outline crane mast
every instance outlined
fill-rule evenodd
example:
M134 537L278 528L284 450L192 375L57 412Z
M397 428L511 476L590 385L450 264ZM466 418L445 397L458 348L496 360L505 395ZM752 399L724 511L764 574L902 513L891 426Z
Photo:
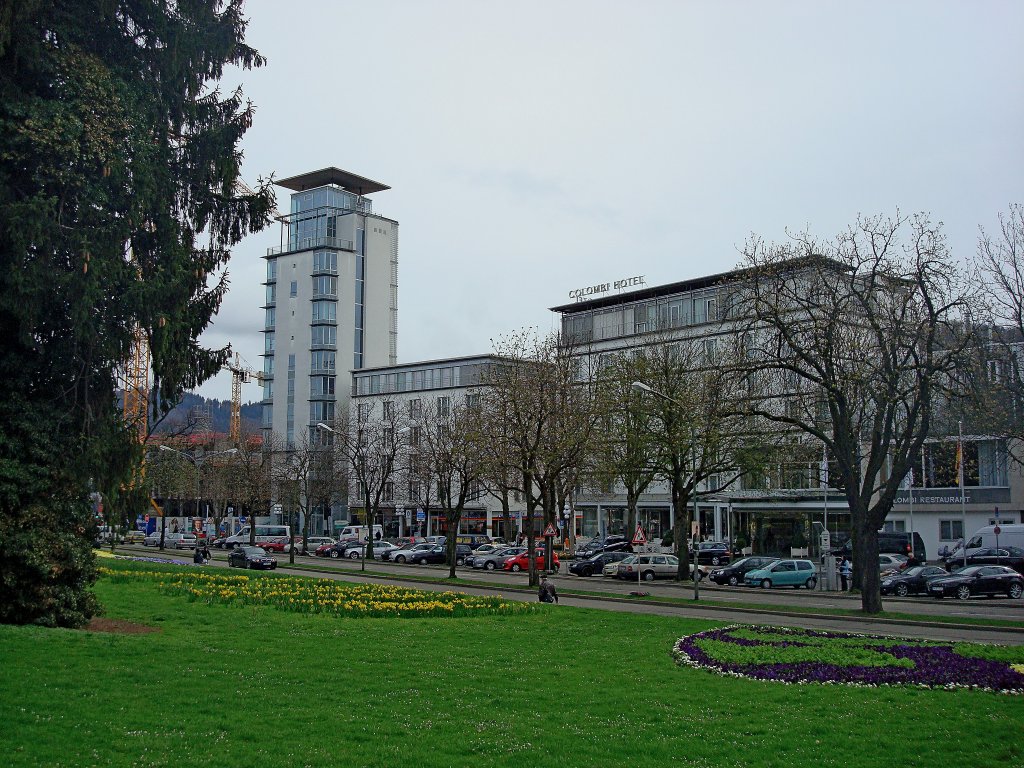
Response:
M235 353L233 362L228 362L224 367L232 372L232 387L230 421L230 439L235 446L239 445L241 437L241 419L240 415L241 399L241 384L254 380L262 385L264 378L263 374L252 369L243 364L243 360L239 354Z

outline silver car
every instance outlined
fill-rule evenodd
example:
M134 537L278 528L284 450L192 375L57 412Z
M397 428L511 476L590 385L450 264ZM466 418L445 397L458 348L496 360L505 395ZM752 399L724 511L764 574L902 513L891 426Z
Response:
M491 552L474 557L472 566L474 569L495 570L500 570L507 558L513 557L526 551L526 547L505 547Z
M471 568L477 556L482 557L507 547L505 544L484 544L475 549L468 555L464 558L464 565Z
M419 543L397 551L391 550L389 557L390 561L402 564L413 561L417 553L420 553L432 549L435 545L431 543Z
M639 554L625 559L618 563L616 576L621 579L637 579L642 578L647 581L652 581L657 578L673 578L678 574L679 560L673 555L651 554Z

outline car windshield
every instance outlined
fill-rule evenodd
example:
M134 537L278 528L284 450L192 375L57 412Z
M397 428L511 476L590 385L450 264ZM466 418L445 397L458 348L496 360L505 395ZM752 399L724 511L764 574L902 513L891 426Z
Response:
M631 564L635 563L637 559L637 555L631 555L621 560L621 564Z
M903 574L907 576L916 576L920 574L925 570L925 566L913 566L903 571Z

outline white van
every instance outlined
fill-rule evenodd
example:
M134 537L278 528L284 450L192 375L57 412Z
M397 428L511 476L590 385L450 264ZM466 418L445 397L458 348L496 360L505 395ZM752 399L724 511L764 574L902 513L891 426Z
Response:
M338 536L338 540L351 539L356 539L360 541L365 541L369 534L369 529L367 526L351 525L343 528ZM384 534L382 525L373 525L374 540L382 540Z
M256 525L256 544L259 545L265 542L282 537L290 538L290 526L284 525ZM245 525L235 534L226 538L223 546L228 549L232 549L238 546L247 545L250 543L250 526Z
M1024 549L1024 524L1008 524L999 526L998 546L1002 548L1012 546ZM996 537L994 530L996 526L989 525L981 528L967 541L966 546L969 554L972 549L997 546Z

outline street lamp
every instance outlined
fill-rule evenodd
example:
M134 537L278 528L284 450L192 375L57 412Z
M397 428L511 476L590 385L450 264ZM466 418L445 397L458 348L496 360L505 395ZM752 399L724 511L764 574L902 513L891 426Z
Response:
M653 395L682 407L680 401L661 392L641 381L633 381L630 387ZM693 574L694 592L694 601L699 600L699 583L701 574L699 568L699 536L694 552ZM696 474L696 465L695 442L694 434L691 425L691 434L690 449L692 469ZM697 521L699 530L699 513L697 508L696 493L694 493L694 517Z
M217 456L238 454L238 450L233 448L222 451L207 453L199 457L178 450L165 445L159 445L160 450L174 453L188 459L194 464L196 471L196 513L197 517L201 516L200 506L201 502L201 478L202 466L207 459ZM163 534L161 537L161 549L163 544Z

